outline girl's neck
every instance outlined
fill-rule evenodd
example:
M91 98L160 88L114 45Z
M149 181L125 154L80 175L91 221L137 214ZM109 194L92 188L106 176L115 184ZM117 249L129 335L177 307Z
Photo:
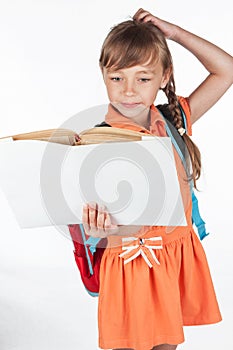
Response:
M142 114L134 118L132 118L132 122L133 121L137 124L138 124L148 130L150 129L150 125L151 117L150 110L145 110Z
M122 116L124 118L124 122L133 123L134 123L148 130L150 129L151 121L151 117L150 108L146 108L136 115L134 117L133 115L129 116L126 115L121 111L117 108L118 106L112 103L110 103L110 108L112 108L115 112L116 113L114 118L116 122L118 119L117 115L120 116Z

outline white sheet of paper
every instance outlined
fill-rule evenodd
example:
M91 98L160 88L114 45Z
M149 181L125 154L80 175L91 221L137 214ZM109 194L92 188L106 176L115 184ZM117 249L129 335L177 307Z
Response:
M175 165L171 141L168 137L153 137L142 141L132 142L110 143L75 147L40 141L24 141L0 142L0 185L7 198L21 228L26 228L55 225L64 225L82 222L82 212L83 204L91 201L104 204L111 215L115 223L126 225L139 225L186 226L186 220Z

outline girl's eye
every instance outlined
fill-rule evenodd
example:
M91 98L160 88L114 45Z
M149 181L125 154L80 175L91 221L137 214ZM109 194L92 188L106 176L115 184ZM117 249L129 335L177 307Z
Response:
M140 82L149 82L151 80L147 78L142 78L138 80L142 81Z
M120 81L122 79L119 77L111 77L110 79L113 81Z

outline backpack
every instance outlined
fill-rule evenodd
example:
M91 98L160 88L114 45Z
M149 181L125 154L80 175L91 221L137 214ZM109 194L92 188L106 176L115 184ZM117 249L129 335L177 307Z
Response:
M107 243L107 238L95 238L87 235L82 224L73 224L68 226L74 247L74 255L77 266L79 270L82 281L88 293L92 296L99 296L99 276L101 260ZM165 121L166 134L171 138L172 143L179 155L186 169L185 152L185 144L183 139L177 130L173 125L171 115L167 104L156 106ZM194 192L193 183L190 181L190 187L192 202L192 222L196 227L201 241L208 235L205 228L205 223L201 217L199 212L198 201ZM181 112L185 129L187 130L186 118L183 109L179 105ZM112 127L108 123L102 122L94 127Z

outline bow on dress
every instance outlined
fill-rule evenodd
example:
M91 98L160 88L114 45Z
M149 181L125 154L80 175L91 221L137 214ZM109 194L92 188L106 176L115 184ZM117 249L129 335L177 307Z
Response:
M122 238L122 242L123 244L122 248L123 252L118 256L124 259L124 264L126 264L138 257L140 254L150 268L156 263L156 264L160 265L160 264L155 254L154 249L163 249L162 242L162 237L158 236L160 237L143 238L131 237Z

